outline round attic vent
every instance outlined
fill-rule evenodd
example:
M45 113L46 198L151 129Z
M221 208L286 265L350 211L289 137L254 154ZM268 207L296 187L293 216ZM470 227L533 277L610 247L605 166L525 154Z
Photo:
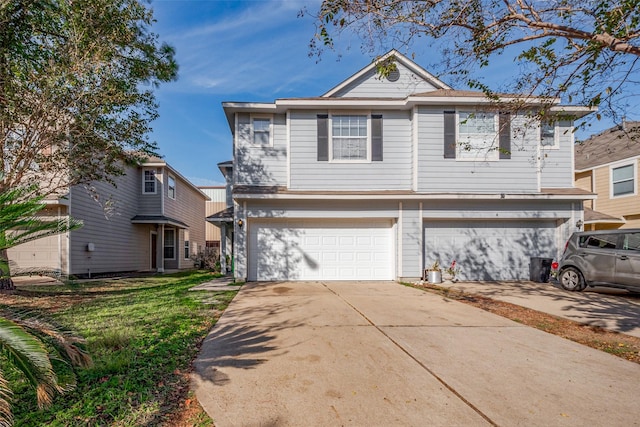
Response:
M391 82L395 82L399 80L400 77L400 73L398 69L391 71L387 77L387 80Z

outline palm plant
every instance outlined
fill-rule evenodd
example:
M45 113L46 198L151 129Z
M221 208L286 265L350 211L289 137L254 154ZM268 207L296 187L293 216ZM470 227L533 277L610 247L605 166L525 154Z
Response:
M84 339L65 328L35 313L0 308L0 358L3 362L0 366L0 427L12 425L11 402L12 393L2 367L8 365L18 370L36 392L39 408L50 404L55 393L62 394L75 386L74 366L91 366L92 360L84 348Z
M17 369L36 391L37 400L40 407L48 405L56 393L63 393L73 387L75 383L74 366L89 366L91 359L84 349L84 340L70 331L35 313L0 308L0 370L0 427L12 425L11 402L12 392L6 377L7 369ZM36 216L45 206L42 197L29 197L35 187L19 187L0 193L0 289L12 289L7 249L20 244L80 227L83 223L69 218L49 220Z
M8 249L17 245L41 238L58 234L81 227L83 222L68 217L49 220L36 215L46 207L42 196L29 197L34 191L35 186L26 186L11 189L0 193L0 289L13 289L8 258Z

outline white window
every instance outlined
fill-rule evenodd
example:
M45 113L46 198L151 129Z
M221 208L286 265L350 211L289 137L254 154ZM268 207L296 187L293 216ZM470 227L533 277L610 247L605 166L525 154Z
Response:
M368 115L333 115L331 119L331 151L333 160L368 160L368 148L369 144L368 131Z
M169 260L175 259L175 229L164 229L164 258Z
M145 169L143 172L143 194L156 194L156 174L155 170L151 169Z
M267 117L252 117L251 122L251 140L253 145L264 146L272 146L272 123L271 118Z
M617 167L611 169L611 181L612 197L631 195L636 194L635 176L636 164L635 163Z
M176 199L176 181L174 176L169 175L168 180L168 197L172 199Z
M184 258L185 260L190 258L190 249L189 232L190 231L186 230L184 232Z
M499 155L498 144L498 115L494 113L482 112L458 112L458 118L457 159L474 160L498 160Z
M558 133L556 127L556 123L549 122L543 121L540 126L540 143L542 147L551 148L558 148Z

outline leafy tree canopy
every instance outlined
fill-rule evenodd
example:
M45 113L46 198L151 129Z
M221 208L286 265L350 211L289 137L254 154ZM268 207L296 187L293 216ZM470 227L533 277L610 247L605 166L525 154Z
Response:
M481 69L489 66L500 57L511 56L516 64L511 84L499 89L545 97L561 97L563 101L599 108L600 112L616 120L630 114L633 108L634 86L637 82L640 51L640 0L546 0L536 1L514 0L436 0L416 1L394 0L324 0L317 15L317 31L311 43L311 53L319 55L326 49L334 49L334 38L346 31L354 32L361 37L365 51L375 53L392 48L409 50L422 42L440 50L443 60L438 71L451 74L453 79L464 81L471 89L479 89L491 96L492 92L481 77Z
M176 79L177 71L173 48L160 42L157 35L150 31L153 20L152 10L137 0L0 0L0 156L4 173L0 180L0 192L37 181L39 194L61 193L66 186L97 180L106 180L123 172L123 164L136 161L142 156L155 153L156 145L148 139L150 123L158 115L153 90L159 83Z

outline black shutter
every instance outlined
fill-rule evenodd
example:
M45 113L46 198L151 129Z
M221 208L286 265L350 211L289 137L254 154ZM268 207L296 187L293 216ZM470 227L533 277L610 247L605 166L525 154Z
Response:
M511 159L511 122L510 113L499 113L499 159Z
M455 159L456 157L456 116L455 111L444 111L444 158Z
M328 114L317 114L317 161L328 161Z
M372 161L383 161L383 148L382 125L382 115L371 115L372 143Z

